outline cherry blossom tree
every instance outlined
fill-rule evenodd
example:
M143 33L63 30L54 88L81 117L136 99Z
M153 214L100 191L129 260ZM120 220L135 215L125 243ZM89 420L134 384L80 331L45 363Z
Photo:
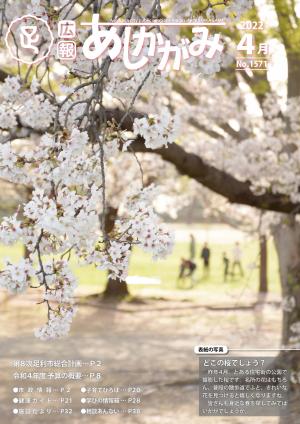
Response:
M154 153L186 175L233 202L277 213L272 219L279 254L284 301L283 344L299 347L300 330L299 241L299 116L300 76L298 3L276 0L256 9L250 0L199 1L151 2L137 0L107 1L36 0L15 2L8 0L2 6L1 34L5 34L13 19L27 13L45 19L54 34L54 52L58 44L57 23L61 19L91 20L93 12L106 20L142 18L189 17L192 11L200 16L226 19L229 29L223 32L224 49L209 60L203 54L201 58L190 57L180 72L160 70L156 54L150 57L146 67L139 70L128 70L120 59L104 55L101 59L85 60L84 49L95 55L84 29L77 29L78 56L73 62L58 60L54 53L41 63L25 66L10 59L6 50L1 51L3 67L1 92L0 121L1 134L0 157L1 179L33 187L31 199L12 216L2 220L0 241L9 244L21 240L31 253L28 258L16 264L8 262L1 272L0 285L13 293L23 292L30 287L44 290L43 298L49 321L35 332L44 340L64 336L69 330L75 310L73 300L76 281L68 266L68 259L73 252L82 263L108 270L114 280L125 280L127 273L130 250L136 243L155 258L165 257L172 250L172 237L160 221L153 205L158 192L154 184L146 185L141 177L138 184L130 184L123 190L113 228L107 228L109 176L113 169L112 159L130 153L134 156L139 167L138 153ZM251 18L258 19L267 7L274 22L262 33L263 41L272 38L272 26L280 28L277 42L288 65L282 93L263 73L242 72L234 70L235 42L240 33L235 25L248 9ZM156 25L150 30L177 44L180 28L160 28ZM300 361L295 353L283 356L290 360L295 382L300 380ZM121 26L117 35L125 40L128 33ZM29 149L27 143L28 138L36 140ZM299 392L299 384L294 384L293 393ZM189 34L196 43L198 34ZM250 104L257 112L249 113ZM47 44L46 33L42 42Z
M68 259L73 252L80 262L108 270L113 280L126 280L128 264L131 247L137 243L155 259L165 257L172 248L172 236L160 222L152 204L158 190L152 185L145 186L142 177L139 184L132 184L124 190L117 220L109 234L106 227L109 160L120 151L132 151L131 143L136 136L143 137L145 147L151 149L161 148L174 142L178 133L179 118L163 106L159 116L155 114L150 118L139 117L134 120L131 135L123 127L142 93L150 89L152 96L170 83L158 69L158 60L154 54L146 68L136 72L128 71L120 60L112 60L109 55L93 60L87 60L82 56L85 49L93 56L91 44L82 28L77 30L78 55L74 62L58 60L53 51L47 59L24 67L18 60L15 73L16 60L10 59L7 51L3 51L7 66L3 72L4 80L1 89L2 103L0 113L0 126L2 130L1 159L1 177L11 182L32 187L32 198L12 216L4 219L1 225L1 242L9 244L21 240L31 254L17 264L7 263L1 274L1 286L13 293L25 292L32 278L31 287L45 290L42 300L48 311L48 322L36 331L37 336L47 339L63 336L69 330L71 319L74 314L73 299L76 281L68 266ZM150 6L137 0L118 2L79 2L69 1L47 2L32 0L17 5L10 1L5 2L2 12L2 32L6 34L6 42L12 42L14 55L21 54L16 41L19 29L13 30L13 20L23 14L43 19L49 25L38 29L44 33L38 50L42 51L49 40L49 27L52 31L50 42L54 41L54 51L58 44L57 22L68 18L77 22L84 18L92 20L92 13L102 13L110 20L143 17L150 19L162 16L160 1L154 1ZM220 58L218 54L210 64L204 57L198 64L205 75L218 70ZM241 13L241 7L226 1L223 6L227 16L233 18ZM113 104L126 105L119 118L111 115ZM185 14L190 13L191 4L176 4L184 9ZM198 11L212 14L212 9L207 5ZM122 27L117 36L126 38L127 34ZM37 139L28 149L28 137ZM193 60L188 64L191 68L196 67ZM174 38L175 33L164 36Z
M297 5L275 0L268 11L275 21L270 26L279 26L279 45L281 69L286 66L286 78L281 78L281 86L269 80L266 75L234 72L224 81L210 81L199 84L192 85L189 79L189 87L176 80L174 88L186 102L184 109L189 125L198 130L193 138L185 126L185 145L172 144L169 148L155 151L162 157L175 165L180 173L187 175L233 202L254 206L262 210L278 212L280 214L265 215L273 231L279 257L282 287L284 299L283 344L295 348L299 347L299 229L298 217L299 207L299 164L298 160L299 148L299 82L300 67L298 43L299 35L299 18L297 12ZM294 377L293 395L296 400L299 392L299 354L294 351L279 357L285 362L290 364ZM148 151L143 144L136 140L134 146L135 151ZM249 114L249 103L244 100L250 96L255 107L255 113ZM192 106L187 112L187 106Z

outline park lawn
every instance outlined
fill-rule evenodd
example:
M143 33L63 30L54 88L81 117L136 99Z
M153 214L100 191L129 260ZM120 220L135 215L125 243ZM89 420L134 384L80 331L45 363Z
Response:
M229 244L224 245L220 244L210 244L211 252L211 257L210 274L208 278L203 279L202 270L202 264L200 260L200 245L198 248L196 260L198 265L195 276L195 285L193 290L198 290L210 292L234 292L238 293L245 288L256 293L258 286L258 268L254 269L249 265L258 264L259 259L258 252L258 242L254 240L250 240L242 244L243 258L244 278L235 277L235 280L229 277L227 283L223 283L223 271L222 254L225 250L229 257L233 246ZM142 289L150 287L165 290L177 290L176 283L179 267L181 257L188 258L189 247L187 242L180 242L176 244L172 254L165 260L153 261L150 255L144 253L139 248L135 248L131 257L129 273L130 276L140 276L158 279L161 281L161 285L130 285L130 290L132 294L137 294ZM104 288L106 280L106 273L98 270L93 266L79 266L74 256L71 260L71 267L78 279L80 285L84 285L95 286L95 291L100 291ZM277 255L275 251L273 242L269 239L268 246L268 263L269 291L275 293L280 293L280 288ZM14 262L18 260L22 254L22 245L15 245L13 246L0 246L0 255L1 259L8 258Z
M222 256L224 251L230 257L233 246L229 245L215 244L210 244L211 254L210 274L208 278L203 278L203 271L199 246L196 258L197 268L195 278L196 286L192 289L211 292L215 291L220 292L236 291L238 294L245 287L256 293L258 289L259 276L259 272L258 268L253 269L253 264L259 264L259 255L258 242L254 241L250 241L242 245L243 254L243 258L242 262L245 276L242 278L236 276L233 280L230 276L225 284L223 281L223 267ZM161 288L171 290L175 288L179 269L180 259L182 257L188 258L189 248L188 243L177 243L172 253L166 260L162 261L153 262L150 256L145 254L139 249L135 249L131 259L130 268L130 275L137 275L161 279ZM280 285L277 255L272 241L268 241L268 268L269 288L270 292L276 293L280 293ZM141 287L147 287L146 286L133 286L131 290L134 294Z

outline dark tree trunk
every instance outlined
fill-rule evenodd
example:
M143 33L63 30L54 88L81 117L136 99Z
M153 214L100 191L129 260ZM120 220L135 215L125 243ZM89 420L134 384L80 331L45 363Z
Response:
M296 334L291 331L291 325L296 322L300 321L300 224L296 222L294 217L287 217L284 222L275 229L274 234L275 243L280 265L280 273L283 298L290 297L294 298L294 306L289 310L283 310L282 339L282 343L285 347ZM279 424L296 424L300 423L300 404L299 400L300 396L300 351L291 351L287 352L282 352L275 362L280 366L287 367L293 375L297 376L298 381L292 381L290 391L290 413L288 417L282 417Z
M119 279L113 279L108 277L106 287L103 293L103 297L109 299L121 299L129 295L128 287L126 282ZM118 210L115 208L107 207L105 218L105 230L107 234L111 233L113 231L117 215Z
M260 236L260 258L259 279L259 293L267 293L268 291L268 274L267 269L268 263L267 258L268 260L267 253L267 240L265 235L261 235L263 236Z
M129 295L128 287L125 281L124 281L117 279L117 280L110 278L108 278L107 284L104 292L103 293L104 298L108 298L121 299Z

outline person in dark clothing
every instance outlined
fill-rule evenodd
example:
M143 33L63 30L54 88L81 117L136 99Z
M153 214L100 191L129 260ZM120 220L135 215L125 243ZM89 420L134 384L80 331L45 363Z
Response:
M209 273L210 259L210 250L208 247L207 243L205 243L202 249L201 253L201 257L203 261L204 273L205 274L207 275Z
M182 258L181 257L181 262L180 266L179 275L177 281L177 285L179 285L179 282L183 281L188 277L192 278L191 279L191 288L193 284L192 281L193 275L197 267L197 266L193 261Z
M227 252L223 252L223 256L224 272L224 282L228 281L227 280L227 278L229 274L229 264L230 262L228 257L226 253Z
M193 234L190 234L190 244L189 248L190 252L190 260L193 261L194 261L195 257L196 245L195 238Z

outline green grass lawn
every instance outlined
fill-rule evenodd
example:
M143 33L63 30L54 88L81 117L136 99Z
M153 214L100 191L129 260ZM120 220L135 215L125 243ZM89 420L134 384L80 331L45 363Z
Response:
M243 266L245 275L242 279L237 277L233 280L229 277L228 282L224 284L223 279L223 271L222 254L225 250L230 257L232 246L228 244L224 245L220 244L210 244L211 252L211 262L209 278L203 279L202 272L202 264L200 260L200 245L197 246L197 259L196 284L193 290L198 290L212 292L216 291L219 292L231 290L241 291L245 286L250 287L256 294L258 286L258 269L250 269L249 264L258 263L258 242L254 241L249 241L242 244L243 256ZM137 294L141 288L148 287L153 287L171 290L176 289L176 282L180 260L181 256L187 258L189 250L188 243L181 242L176 244L173 252L167 259L154 262L150 256L144 253L140 249L135 248L131 257L129 275L134 276L140 276L152 278L157 278L161 280L161 285L157 286L143 285L131 285L130 290L133 294ZM93 266L86 266L82 267L78 266L76 259L72 257L71 262L71 266L79 281L79 285L91 285L95 286L95 291L101 291L105 285L106 275L104 272L96 270ZM270 292L279 293L280 289L277 255L274 248L273 241L268 241L268 265L269 287ZM0 255L2 259L6 257L16 262L22 255L22 245L11 246L13 247L0 246Z
M229 245L215 244L210 244L211 254L210 274L208 278L203 278L203 272L202 263L200 259L200 246L198 246L197 259L196 284L193 290L210 291L224 291L229 289L240 291L246 285L252 289L256 293L258 289L259 273L258 268L254 269L250 269L249 265L254 263L259 264L259 249L258 242L251 241L242 245L243 257L244 278L239 278L237 275L233 280L230 276L225 284L223 281L223 268L222 255L225 250L230 257L231 251L233 246ZM130 275L138 275L150 277L156 277L161 279L161 289L175 289L179 265L181 257L188 258L189 248L188 243L177 243L171 256L164 261L153 262L149 256L144 254L141 250L136 249L132 256L130 266ZM277 255L272 241L268 241L268 265L269 291L276 293L280 293L280 286ZM135 293L139 288L144 286L132 286Z

